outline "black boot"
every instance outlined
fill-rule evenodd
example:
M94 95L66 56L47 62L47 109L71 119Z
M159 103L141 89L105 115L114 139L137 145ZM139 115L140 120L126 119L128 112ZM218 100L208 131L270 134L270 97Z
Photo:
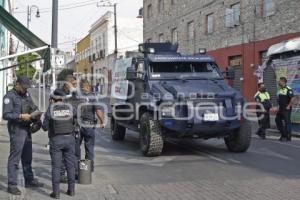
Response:
M290 142L292 141L292 134L289 134L287 137L287 141Z
M21 191L15 186L10 186L7 188L7 192L13 195L21 195Z
M67 195L72 196L72 197L75 196L75 190L68 190L67 193Z
M279 140L279 141L284 142L288 141L287 140L287 137L283 136L281 136Z
M35 179L30 181L25 181L25 188L30 188L43 187L44 185L44 184L39 182L39 181Z
M60 199L60 197L59 193L54 192L53 191L50 195L51 198L56 199Z

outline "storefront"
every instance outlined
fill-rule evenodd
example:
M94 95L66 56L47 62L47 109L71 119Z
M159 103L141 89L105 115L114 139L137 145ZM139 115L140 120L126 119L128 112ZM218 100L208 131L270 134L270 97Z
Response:
M277 82L280 77L286 77L288 81L288 85L293 89L295 94L298 99L300 105L300 38L295 39L290 40L271 46L269 49L267 55L269 59L265 62L264 67L264 71L263 80L267 87L271 95L273 104L277 105L276 97L277 95ZM300 106L295 106L293 110L292 118L293 126L294 130L300 131Z

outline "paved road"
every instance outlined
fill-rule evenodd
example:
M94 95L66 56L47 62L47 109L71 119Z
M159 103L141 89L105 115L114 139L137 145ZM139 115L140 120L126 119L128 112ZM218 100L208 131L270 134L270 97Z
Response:
M243 154L228 153L222 140L197 141L187 140L182 141L176 140L171 140L167 142L162 156L155 158L146 158L142 156L139 150L137 133L128 132L125 142L114 142L110 139L109 128L98 132L96 139L96 158L95 163L96 171L93 175L93 184L88 186L77 185L77 194L75 198L69 198L61 193L61 199L92 200L104 199L153 200L178 200L198 200L203 199L212 200L216 199L241 200L245 199L262 200L296 200L300 198L300 140L297 139L290 143L279 143L274 135L265 141L258 139L254 135L252 145L248 152ZM26 190L21 186L24 195L20 198L9 196L6 192L6 164L9 146L6 128L1 126L0 145L0 195L0 199L25 199L32 200L47 199L51 190L50 173L50 157L45 145L48 141L46 133L40 132L33 136L34 148L34 168L36 176L47 186L38 190ZM20 186L24 185L20 169ZM62 191L66 191L66 186L62 185Z

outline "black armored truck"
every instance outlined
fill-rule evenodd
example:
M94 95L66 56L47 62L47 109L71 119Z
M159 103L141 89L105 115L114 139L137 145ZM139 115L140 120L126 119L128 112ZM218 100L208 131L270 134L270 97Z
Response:
M200 49L199 55L183 55L178 52L178 45L169 43L147 43L139 45L140 56L119 60L116 63L112 71L111 106L112 110L111 121L111 135L113 140L119 141L124 140L127 128L139 133L140 148L145 156L158 156L162 153L164 142L168 138L188 138L197 139L224 138L225 143L229 151L236 152L245 152L249 148L251 140L251 127L249 122L244 115L246 101L239 91L237 91L228 85L226 79L234 79L234 72L228 68L225 72L221 72L213 58L207 55L205 49Z

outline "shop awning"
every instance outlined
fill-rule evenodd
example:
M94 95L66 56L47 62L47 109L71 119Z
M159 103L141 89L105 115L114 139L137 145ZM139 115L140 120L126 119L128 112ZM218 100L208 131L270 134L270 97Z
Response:
M267 54L267 56L271 56L277 54L279 54L291 51L300 51L300 38L296 38L294 39L293 39L276 44L271 46L268 51Z
M50 45L46 43L43 41L28 29L21 23L8 12L1 6L0 7L0 24L1 24L16 37L29 48L32 49L37 49L36 53L40 55L43 60L44 58L44 67L43 71L45 72L49 70L51 67L51 61L50 63L51 54ZM41 48L43 47L48 47L46 48Z

